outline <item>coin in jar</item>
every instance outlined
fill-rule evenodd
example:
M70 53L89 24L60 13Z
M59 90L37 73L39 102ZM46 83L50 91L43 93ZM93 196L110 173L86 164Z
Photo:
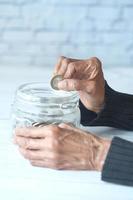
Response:
M31 126L36 127L42 127L50 124L46 122L35 122L31 124L33 125Z

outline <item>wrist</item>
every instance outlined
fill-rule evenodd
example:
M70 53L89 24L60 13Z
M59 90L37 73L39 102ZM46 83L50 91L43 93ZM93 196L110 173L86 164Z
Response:
M101 112L103 110L104 106L104 102L102 103L97 106L91 108L90 110L96 113L97 114Z
M105 103L105 82L103 78L100 82L100 79L97 84L101 87L96 88L96 90L94 96L92 94L92 103L91 101L92 105L92 111L97 113L97 114L103 110Z
M89 165L87 167L92 170L98 171L102 171L103 166L111 144L111 140L110 139L102 138L96 135L92 134L87 134L87 142L89 153L89 155L92 155L89 157L90 161L89 159L89 164L91 163L92 164L91 169Z
M103 139L103 149L100 160L99 167L100 171L102 171L103 166L105 162L107 155L111 145L111 140L107 139Z
M104 99L100 102L102 103L97 102L94 98L92 99L88 99L90 100L86 101L81 98L80 99L80 100L86 109L93 112L97 114L101 112L103 109L105 105Z

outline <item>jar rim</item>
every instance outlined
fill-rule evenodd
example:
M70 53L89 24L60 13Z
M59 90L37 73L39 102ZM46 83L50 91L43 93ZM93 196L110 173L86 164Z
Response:
M45 82L32 82L30 83L26 83L19 86L16 92L16 98L18 98L24 101L32 103L38 103L42 104L47 102L51 103L49 102L53 103L58 101L59 103L75 101L79 99L77 91L73 91L69 92L61 90L55 90L51 88L50 84L49 84Z

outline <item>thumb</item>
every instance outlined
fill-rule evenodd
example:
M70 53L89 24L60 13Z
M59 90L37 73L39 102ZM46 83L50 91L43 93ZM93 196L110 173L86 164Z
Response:
M61 90L69 91L73 91L77 90L78 91L83 89L84 87L84 81L83 81L76 79L65 79L59 82L58 83L58 88Z

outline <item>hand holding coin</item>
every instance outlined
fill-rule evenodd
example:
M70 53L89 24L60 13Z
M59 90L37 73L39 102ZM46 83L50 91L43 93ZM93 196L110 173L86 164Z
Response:
M85 60L78 60L69 58L61 57L56 65L54 71L54 75L56 75L52 78L51 83L52 88L57 89L55 90L73 91L75 90L79 92L80 98L80 99L86 108L93 111L97 113L103 108L104 102L105 88L104 90L105 81L103 75L101 64L101 62L96 58L92 58Z

